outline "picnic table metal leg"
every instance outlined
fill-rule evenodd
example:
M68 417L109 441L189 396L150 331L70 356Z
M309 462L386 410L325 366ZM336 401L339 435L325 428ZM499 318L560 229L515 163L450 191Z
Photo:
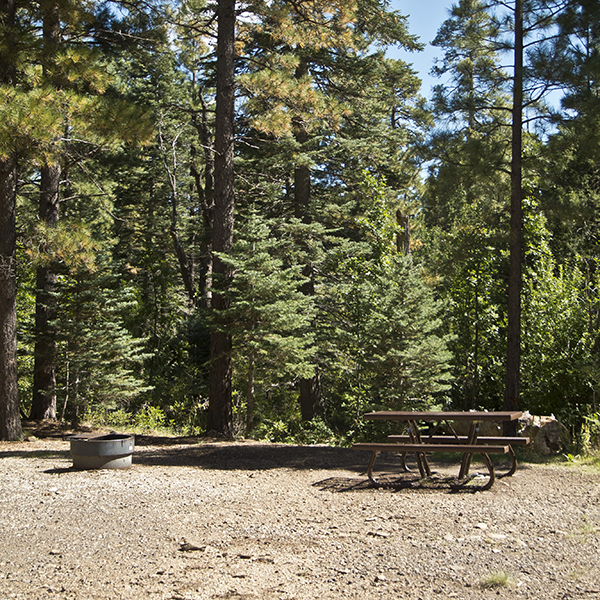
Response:
M493 485L496 477L494 467L489 455L485 453L480 453L487 467L489 475L488 481L482 486L478 486L472 489L479 491L485 491L490 489ZM470 480L466 481L468 482L463 483L459 483L453 488L458 489L465 488ZM459 481L463 478L459 477Z
M400 456L401 463L401 467L403 471L403 472L407 473L411 471L410 470L406 464L406 453L401 453L401 458Z
M469 470L472 458L472 453L464 453L459 474L459 479L462 479L468 475ZM470 426L467 443L469 445L473 445L476 443L479 427L478 422L472 422Z
M367 476L370 481L375 485L380 485L378 481L373 474L373 470L377 457L379 453L377 451L373 451L368 465L367 472ZM406 453L401 453L401 465L404 472L411 472L406 465L405 461Z
M511 445L509 445L509 455L511 458L511 468L506 473L502 473L499 477L504 477L513 475L516 471L517 467L517 462L515 453Z
M421 477L424 478L431 475L431 471L425 453L415 452L415 456L416 460L420 473ZM408 421L409 425L409 435L413 443L417 444L421 444L422 442L418 429L416 421Z
M487 466L489 473L489 480L485 485L481 487L481 491L489 490L493 485L495 481L495 474L493 465L488 455L482 452L482 456Z
M368 479L375 485L379 485L378 481L376 479L373 475L373 469L378 453L377 451L373 451L368 465L367 474Z

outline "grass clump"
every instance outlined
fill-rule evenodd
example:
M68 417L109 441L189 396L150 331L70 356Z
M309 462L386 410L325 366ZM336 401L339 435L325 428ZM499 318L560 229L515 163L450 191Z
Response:
M496 589L501 588L512 587L515 582L512 576L508 573L504 571L495 571L485 576L481 581L481 587L485 589Z

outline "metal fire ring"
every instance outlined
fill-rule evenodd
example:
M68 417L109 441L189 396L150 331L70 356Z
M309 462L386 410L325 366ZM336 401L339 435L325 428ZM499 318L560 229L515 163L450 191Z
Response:
M129 467L132 463L132 456L135 444L134 436L126 434L110 434L101 436L89 437L77 435L69 437L71 454L73 459L73 467L80 470L95 469L115 469Z

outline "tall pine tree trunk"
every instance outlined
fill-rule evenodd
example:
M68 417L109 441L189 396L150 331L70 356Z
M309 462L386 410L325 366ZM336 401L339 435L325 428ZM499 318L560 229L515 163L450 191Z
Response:
M22 434L19 408L17 367L16 310L17 281L16 276L16 234L15 211L15 164L13 159L0 160L0 440L18 440Z
M218 7L217 74L215 138L215 189L213 227L213 252L227 253L231 251L233 240L234 210L234 137L235 111L235 0L219 0ZM232 437L232 396L231 381L232 373L231 360L232 338L228 332L215 330L211 334L211 360L209 382L208 430L227 437ZM225 310L228 306L228 300L224 292L231 274L229 268L215 255L213 266L213 275L219 292L214 292L211 301L212 309L217 312Z
M315 374L310 378L302 378L299 383L299 401L302 421L310 421L317 415L322 405L320 378L317 366L315 364ZM295 167L294 176L294 194L295 216L307 223L310 222L308 211L311 190L310 179L310 168L304 164ZM301 289L306 296L314 296L314 277L312 265L308 263L303 270L303 275L308 279ZM296 135L297 140L301 143L308 141L308 136L304 130L300 130Z
M54 295L56 289L57 277L54 265L38 266L36 277L36 306L33 395L30 418L35 420L44 419L56 420L56 368L57 348L55 335L52 329L52 322L56 317L56 301ZM51 227L55 227L59 219L59 195L61 170L58 157L50 156L41 171L39 215L40 221ZM59 78L55 70L54 59L60 39L60 27L59 6L57 2L49 2L44 8L43 33L43 75L54 84L57 90L60 86Z
M507 358L504 410L517 410L519 405L520 379L521 298L523 241L522 226L522 123L523 101L523 0L515 0L514 31L514 66L513 89L511 180L510 260L508 304ZM516 421L504 424L505 434L516 435Z
M16 223L15 219L16 201L16 166L14 158L0 159L0 440L14 441L21 438L22 434L19 406L17 370L16 306L17 285L16 274ZM4 43L0 45L0 84L9 85L13 83L15 69L12 57L4 55L3 48L11 52L15 49L10 38L14 27L16 14L14 0L0 0L0 23L3 27Z
M315 374L310 378L302 378L299 383L299 402L302 421L310 421L316 416L322 407L322 399L320 377L317 364L315 367ZM305 223L311 223L309 208L311 196L311 177L309 165L301 164L294 168L294 215ZM314 275L312 266L309 262L304 268L303 275L308 279L301 289L306 296L314 296ZM295 120L295 139L301 145L307 144L309 136L301 120ZM308 63L302 59L296 71L295 76L298 80L309 73Z
M251 350L248 358L247 381L246 408L246 429L247 433L253 429L254 425L255 383L255 359L254 350Z
M214 199L214 158L211 146L212 142L208 120L208 107L204 98L204 91L201 87L193 100L201 104L200 119L195 112L192 116L192 123L198 134L200 145L203 150L204 160L204 184L200 172L196 169L194 160L192 160L191 170L199 200L200 214L199 228L201 232L200 237L198 281L198 304L207 309L210 305L210 288L212 280L212 238ZM196 146L192 144L191 151L192 158L196 158L197 152Z
M36 302L34 368L33 397L30 418L34 420L47 419L56 420L56 380L55 376L57 348L55 335L52 326L52 322L56 317L56 303L55 294L57 278L53 265L38 267L36 277ZM61 170L58 164L43 167L41 171L41 187L39 213L40 220L53 228L57 225L59 217L59 194Z

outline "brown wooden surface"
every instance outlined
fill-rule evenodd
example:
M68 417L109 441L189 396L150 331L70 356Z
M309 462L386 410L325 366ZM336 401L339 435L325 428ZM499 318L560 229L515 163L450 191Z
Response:
M530 437L503 437L477 436L476 444L495 444L526 445L530 443ZM467 436L459 436L458 439L451 435L436 435L434 436L422 435L421 439L423 443L434 443L446 445L446 444L467 443L468 439ZM400 442L411 443L410 436L406 435L388 435L388 442Z
M522 411L474 411L464 412L460 411L454 412L405 411L378 411L364 414L364 418L371 420L387 420L408 421L417 420L432 421L514 421L523 415Z
M358 443L353 445L353 449L370 451L374 452L387 451L393 451L405 453L442 452L479 453L509 453L509 445L479 445L457 444L451 445L443 444L408 444L386 443Z

